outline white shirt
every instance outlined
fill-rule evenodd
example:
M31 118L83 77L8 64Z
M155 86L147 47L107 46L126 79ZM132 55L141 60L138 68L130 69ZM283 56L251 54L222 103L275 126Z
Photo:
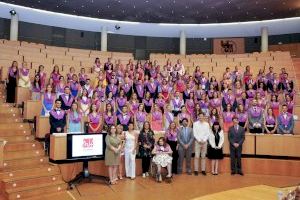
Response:
M194 121L193 128L193 132L195 139L199 142L206 142L208 140L209 136L211 133L211 131L210 126L208 122L204 122L196 121L195 123Z

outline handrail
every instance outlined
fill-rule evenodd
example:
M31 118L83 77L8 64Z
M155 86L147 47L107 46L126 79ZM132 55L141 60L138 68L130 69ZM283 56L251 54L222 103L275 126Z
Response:
M6 140L0 138L0 171L4 166L4 148L7 142L8 141L4 141Z

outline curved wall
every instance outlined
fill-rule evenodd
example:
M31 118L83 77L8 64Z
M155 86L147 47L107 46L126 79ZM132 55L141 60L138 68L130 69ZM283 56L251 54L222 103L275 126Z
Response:
M295 33L300 33L300 17L283 19L261 21L234 23L202 24L159 24L147 23L131 22L108 20L98 19L86 17L64 14L46 11L0 2L0 17L6 18L10 18L10 10L15 9L19 15L20 21L59 27L87 31L100 32L102 26L106 26L109 33L113 33L120 34L138 36L167 37L178 37L181 30L185 30L187 38L197 38L235 37L240 37L259 36L260 34L261 27L266 26L269 28L269 35L275 35ZM117 24L121 26L120 30L115 30L115 25Z

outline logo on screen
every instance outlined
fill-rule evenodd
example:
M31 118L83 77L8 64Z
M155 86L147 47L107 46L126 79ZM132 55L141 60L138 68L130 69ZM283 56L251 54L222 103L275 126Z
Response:
M94 145L93 138L84 138L83 141L83 148L93 148L93 143Z

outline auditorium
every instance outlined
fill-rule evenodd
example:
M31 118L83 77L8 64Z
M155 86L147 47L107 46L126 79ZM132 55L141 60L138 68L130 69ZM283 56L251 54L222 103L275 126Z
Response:
M0 200L155 200L300 200L300 73L300 0L108 0L53 0L49 1L35 0L0 0Z

